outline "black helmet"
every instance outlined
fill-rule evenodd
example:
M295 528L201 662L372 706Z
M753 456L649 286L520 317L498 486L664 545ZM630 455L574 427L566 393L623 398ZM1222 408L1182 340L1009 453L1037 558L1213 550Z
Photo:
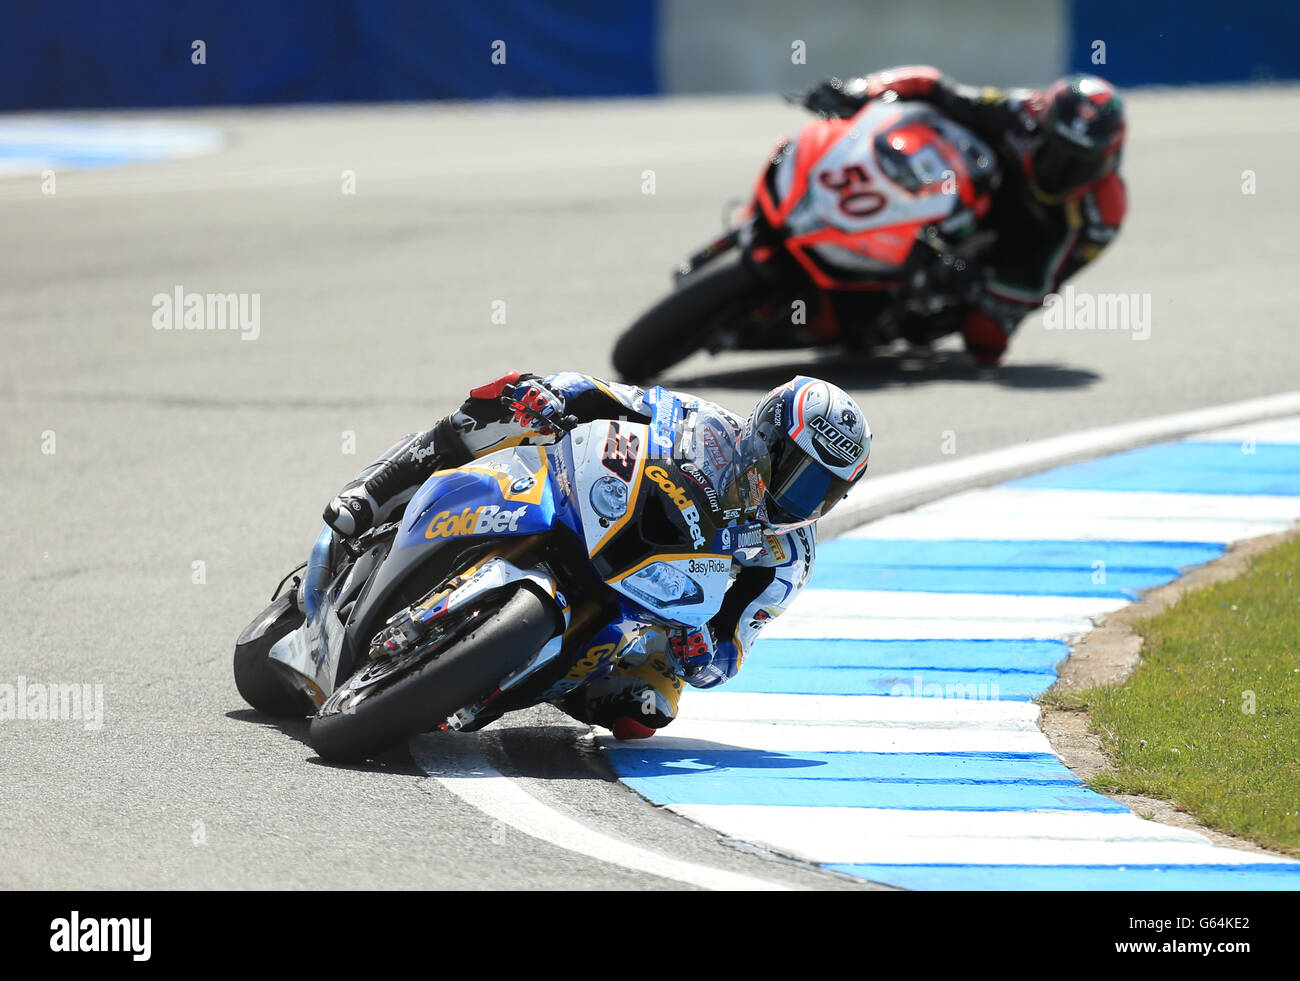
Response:
M745 426L738 445L738 473L760 486L762 506L758 517L778 534L806 525L828 514L866 471L872 435L863 411L847 393L826 381L800 376L766 394L756 405Z
M1040 135L1028 154L1029 174L1035 192L1047 200L1061 201L1115 169L1118 163L1126 126L1122 98L1110 84L1096 75L1077 74L1056 81L1046 92Z

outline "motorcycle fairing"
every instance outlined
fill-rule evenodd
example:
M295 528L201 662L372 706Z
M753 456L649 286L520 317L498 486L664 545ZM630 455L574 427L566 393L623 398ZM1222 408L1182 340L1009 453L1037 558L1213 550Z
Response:
M487 536L494 538L532 535L550 530L556 517L555 496L549 477L549 457L537 447L522 446L490 454L459 470L439 471L429 477L408 503L395 540L350 610L341 611L336 601L352 592L348 587L361 562L327 586L322 586L323 573L311 563L303 584L304 610L309 596L315 613L271 649L269 656L289 669L293 680L320 705L338 683L340 667L366 654L366 645L380 625L376 611L383 609L396 588L437 550ZM550 571L541 568L521 573L521 578L541 577L550 583L549 595L558 596ZM318 539L312 562L323 552ZM339 613L346 612L346 627Z
M576 498L588 508L582 532L590 558L604 580L630 605L629 618L690 626L701 626L719 610L731 575L731 555L712 550L718 522L714 504L695 481L686 477L673 457L656 451L660 447L671 447L684 412L681 402L662 388L651 392L652 419L649 425L617 420L600 421L577 427L570 436ZM670 545L677 542L693 544L692 550Z
M970 161L949 142L967 131L922 105L870 102L851 119L808 122L798 137L759 178L754 195L768 223L786 233L785 247L823 289L878 290L895 288L923 227L949 218L964 207L987 211L987 194L977 193ZM962 141L982 147L969 133ZM949 170L952 180L935 179L935 169L941 178Z
M555 502L548 477L549 461L547 454L537 447L521 446L491 454L457 469L434 472L413 497L404 514L395 549L402 549L426 545L431 541L482 535L530 535L549 530L555 517Z

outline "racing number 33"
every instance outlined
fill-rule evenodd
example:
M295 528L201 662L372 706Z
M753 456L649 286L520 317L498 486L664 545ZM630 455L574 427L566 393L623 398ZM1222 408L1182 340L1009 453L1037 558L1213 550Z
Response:
M870 176L860 164L852 164L844 167L837 172L830 170L825 170L820 173L818 179L822 186L839 194L838 206L843 213L853 218L863 218L868 217L883 209L886 203L886 198L882 193L869 189Z
M603 465L623 481L630 482L639 452L639 439L634 433L623 435L617 423L610 421L603 452Z

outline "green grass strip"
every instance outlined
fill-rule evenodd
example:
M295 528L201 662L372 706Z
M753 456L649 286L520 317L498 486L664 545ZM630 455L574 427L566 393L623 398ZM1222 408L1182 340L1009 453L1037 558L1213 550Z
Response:
M1093 687L1078 699L1092 714L1092 722L1117 769L1090 781L1099 792L1143 795L1170 800L1212 828L1247 837L1269 847L1300 854L1300 538L1260 555L1240 578L1190 593L1167 611L1137 625L1144 642L1141 664L1125 684Z

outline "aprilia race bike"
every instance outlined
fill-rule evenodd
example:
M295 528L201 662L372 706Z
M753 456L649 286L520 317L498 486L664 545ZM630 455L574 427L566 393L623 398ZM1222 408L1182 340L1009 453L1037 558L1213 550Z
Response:
M866 350L901 338L921 346L956 328L956 318L942 316L966 303L970 280L961 275L992 243L992 233L981 228L999 179L995 153L969 131L925 104L894 101L888 96L868 103L852 118L809 121L795 140L783 142L757 181L753 199L727 233L692 256L676 273L677 290L644 313L618 340L612 355L615 368L627 381L645 381L702 348L764 350L833 345ZM734 249L739 249L738 261L704 268Z
M324 528L294 588L280 595L244 630L235 647L234 668L239 693L256 709L279 716L312 713L310 742L323 759L344 762L366 759L418 733L434 730L474 730L510 711L558 698L610 672L621 659L642 655L651 630L704 624L720 609L736 553L763 546L760 526L724 526L717 493L689 463L679 466L676 448L694 426L683 425L684 407L670 392L654 389L652 422L600 421L575 426L572 418L544 423L566 433L555 445L500 450L456 469L436 472L414 493L400 518L346 543Z

